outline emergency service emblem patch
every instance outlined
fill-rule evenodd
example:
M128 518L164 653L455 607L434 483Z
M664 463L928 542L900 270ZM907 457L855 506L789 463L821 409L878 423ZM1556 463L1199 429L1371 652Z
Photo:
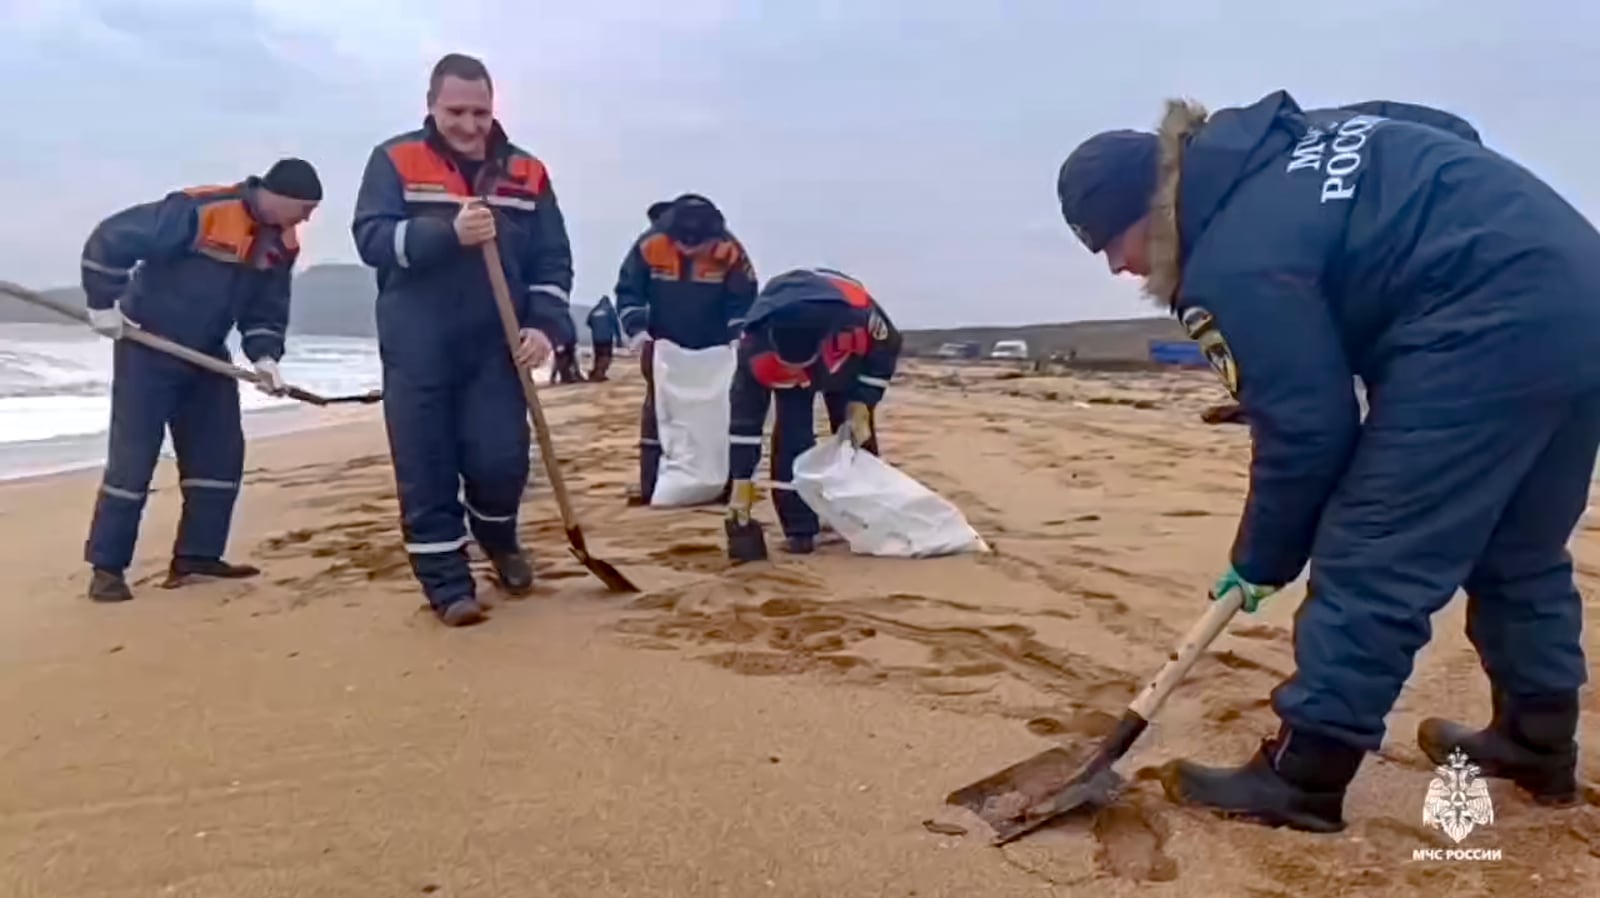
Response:
M1181 321L1189 336L1199 344L1202 352L1231 395L1238 400L1238 366L1227 343L1210 312L1202 307L1194 306L1182 312Z
M868 325L869 332L872 338L879 341L886 340L888 336L888 329L887 324L881 316L875 311L870 314Z

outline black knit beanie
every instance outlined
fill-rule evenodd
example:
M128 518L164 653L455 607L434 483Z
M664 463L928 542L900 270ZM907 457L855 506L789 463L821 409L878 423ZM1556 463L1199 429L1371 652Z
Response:
M315 170L310 163L298 158L284 158L275 163L262 178L261 186L271 192L291 199L316 202L322 200L322 186Z

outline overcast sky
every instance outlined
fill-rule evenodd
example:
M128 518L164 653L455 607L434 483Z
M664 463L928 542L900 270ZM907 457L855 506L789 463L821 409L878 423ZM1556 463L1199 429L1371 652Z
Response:
M513 140L545 159L568 220L577 271L574 298L586 303L613 289L618 266L651 201L695 190L721 205L764 278L800 264L835 266L862 278L901 324L1015 323L1149 314L1131 279L1115 279L1073 239L1060 219L1053 188L1057 167L1076 142L1105 127L1153 127L1165 97L1183 93L1214 107L1244 104L1283 87L1307 107L1381 98L1433 103L1469 118L1490 144L1544 176L1592 219L1599 211L1600 3L1385 0L1303 3L1173 0L1114 3L1055 0L448 0L0 0L0 75L6 112L0 151L0 277L46 287L76 281L82 239L103 215L183 185L236 181L286 154L306 156L321 170L328 197L303 234L306 263L355 260L348 222L361 169L374 143L421 123L427 69L448 50L482 55L497 81L497 112Z

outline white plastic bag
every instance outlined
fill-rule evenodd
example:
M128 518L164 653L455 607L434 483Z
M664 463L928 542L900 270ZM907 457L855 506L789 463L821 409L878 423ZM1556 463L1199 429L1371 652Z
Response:
M652 351L655 413L662 452L656 482L648 503L653 506L690 506L715 501L726 485L729 469L729 429L731 410L729 395L737 361L732 345L719 345L697 350L686 349L668 341L655 339Z
M968 552L989 552L989 547L954 505L874 455L850 444L848 425L831 438L820 442L796 458L793 467L792 486L817 516L847 540L854 554L917 558Z

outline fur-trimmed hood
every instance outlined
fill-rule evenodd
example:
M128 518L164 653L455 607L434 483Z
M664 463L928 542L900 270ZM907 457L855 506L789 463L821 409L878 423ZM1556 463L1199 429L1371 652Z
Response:
M1166 110L1158 129L1159 149L1157 186L1151 202L1148 244L1149 273L1143 292L1168 309L1174 308L1181 278L1183 259L1178 211L1183 155L1189 140L1210 119L1207 111L1200 103L1183 99L1167 100Z

